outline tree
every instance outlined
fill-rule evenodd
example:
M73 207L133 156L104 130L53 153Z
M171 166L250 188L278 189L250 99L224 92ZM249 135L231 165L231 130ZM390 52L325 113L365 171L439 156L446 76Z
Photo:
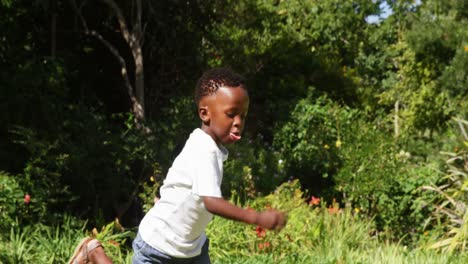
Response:
M103 0L109 10L111 18L116 18L121 35L131 52L134 69L134 80L133 84L130 80L129 72L126 60L116 46L97 31L89 28L82 11L86 1L82 2L79 6L75 0L69 0L81 22L85 34L94 37L102 43L112 53L119 63L121 70L121 74L130 99L132 103L132 111L136 118L137 122L145 121L145 95L144 70L142 48L144 35L142 22L143 8L141 0L135 0L126 4L130 6L131 13L127 16L131 18L129 23L121 9L115 0Z
M217 8L214 14L217 18L204 43L204 55L211 66L230 65L243 73L249 79L250 93L253 98L251 112L255 121L246 125L253 134L260 133L266 136L267 141L272 139L272 124L281 121L286 121L290 112L297 101L306 96L309 88L314 87L321 93L350 105L357 101L356 87L358 83L354 80L355 59L367 37L367 28L366 17L378 12L379 1L307 1L262 1L245 0L241 1L230 1L226 4Z

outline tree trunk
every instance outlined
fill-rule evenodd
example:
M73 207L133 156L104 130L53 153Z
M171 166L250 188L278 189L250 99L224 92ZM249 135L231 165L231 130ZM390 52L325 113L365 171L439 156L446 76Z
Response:
M110 8L113 11L117 18L122 36L125 40L131 50L135 66L135 82L133 87L135 95L136 95L135 100L132 100L132 110L138 122L145 120L144 97L144 72L142 50L142 27L141 23L142 7L141 0L135 0L136 6L136 15L132 25L132 29L130 30L120 7L116 4L114 0L103 0Z

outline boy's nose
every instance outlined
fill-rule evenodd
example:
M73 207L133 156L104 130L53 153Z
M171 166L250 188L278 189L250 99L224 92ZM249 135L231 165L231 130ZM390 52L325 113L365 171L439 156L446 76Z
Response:
M234 119L234 123L233 126L237 127L241 127L243 123L243 121L242 117L238 115L238 117L237 115Z

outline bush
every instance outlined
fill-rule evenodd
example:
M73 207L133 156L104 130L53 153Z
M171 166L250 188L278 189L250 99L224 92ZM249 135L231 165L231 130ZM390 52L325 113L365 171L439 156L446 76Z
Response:
M3 221L0 221L0 233L4 234L9 232L10 228L16 226L17 221L23 222L23 217L28 216L29 204L32 201L25 201L26 194L19 185L14 176L0 170L0 217Z
M159 138L145 136L136 127L132 116L124 114L108 117L92 109L85 109L81 106L69 105L66 110L67 118L60 127L60 133L56 135L49 135L44 132L17 126L14 131L14 140L28 151L28 156L23 173L19 174L18 181L29 194L35 198L37 214L35 221L52 224L57 217L55 213L61 214L65 211L74 212L81 216L86 215L94 215L93 220L101 224L115 217L123 217L134 201L140 183L146 179L152 174L155 160L156 145L163 140Z
M423 234L424 222L431 210L431 206L425 203L425 194L419 187L437 179L437 162L433 161L432 163L414 156L413 148L415 147L413 143L400 144L385 128L362 119L358 119L349 127L339 152L340 157L343 162L342 167L334 177L336 184L336 191L341 193L343 202L374 218L376 226L379 231L386 231L382 234L393 239L415 240Z
M252 139L245 135L242 140L236 144L227 146L229 150L229 157L224 166L224 172L222 188L223 194L228 198L232 193L243 202L247 199L257 197L257 195L270 193L286 179L283 163L278 152L274 151L274 149L266 143L259 137Z
M338 155L338 151L341 145L343 134L342 128L350 125L354 120L357 112L346 107L342 107L324 96L316 98L311 96L298 102L289 120L280 128L274 136L274 146L281 153L281 157L285 162L287 175L299 179L305 188L310 190L314 193L325 193L331 189L333 182L331 178L339 169L341 165L341 161Z

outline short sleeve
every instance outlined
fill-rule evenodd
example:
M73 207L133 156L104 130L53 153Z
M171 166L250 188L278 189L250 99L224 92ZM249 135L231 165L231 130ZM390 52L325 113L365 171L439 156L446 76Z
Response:
M222 196L221 190L222 174L222 160L220 163L217 154L217 153L213 151L205 151L207 152L198 153L199 155L195 158L193 178L192 192L197 195L202 196L217 197L221 198Z

